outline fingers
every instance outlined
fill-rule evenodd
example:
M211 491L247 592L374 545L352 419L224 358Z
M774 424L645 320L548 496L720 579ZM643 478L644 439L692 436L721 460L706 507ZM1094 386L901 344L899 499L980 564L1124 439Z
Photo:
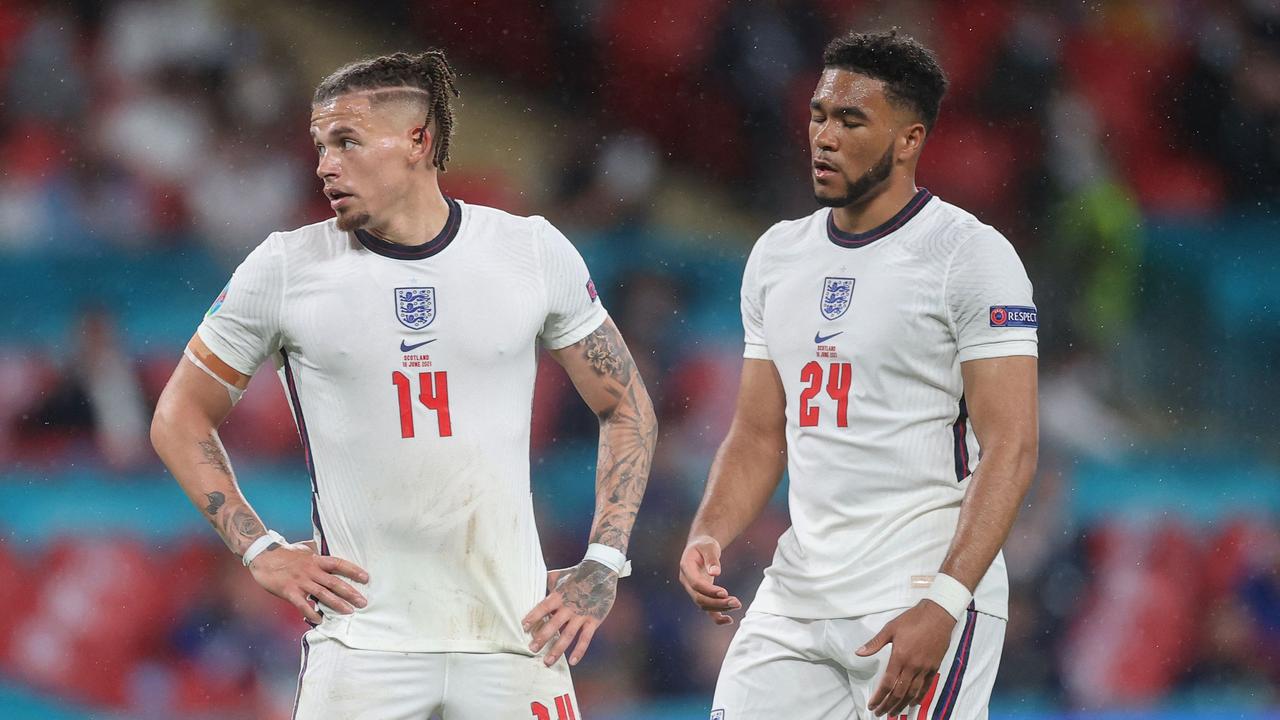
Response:
M868 708L877 716L882 715L889 705L889 701L896 687L901 684L901 667L896 658L891 657L885 672L877 686L868 703Z
M317 556L317 562L319 567L329 573L340 575L364 584L370 580L367 572L350 561L330 556Z
M353 587L335 575L325 573L314 579L316 582L325 587L346 602L356 607L363 608L367 606L367 599ZM330 603L330 607L338 608Z
M921 694L923 684L924 673L916 673L907 680L904 672L900 677L902 681L891 695L892 703L886 711L889 716L895 717L906 713L909 707L918 703L917 696ZM898 691L901 691L900 697Z
M730 595L727 589L715 585L714 577L720 574L718 545L711 541L689 545L681 558L680 571L680 580L690 597L699 608L709 613L714 621L720 625L732 624L732 619L723 613L741 608L741 600Z
M317 600L324 605L341 614L350 614L354 612L354 607L324 586L317 582L301 586L303 591Z
M703 548L696 546L690 546L684 553L681 559L680 568L681 579L687 588L709 598L723 598L728 596L727 591L723 588L716 586L713 577L720 575L718 552L708 561L708 555Z
M522 620L522 628L527 632L543 621L561 607L563 600L561 595L554 592L535 606Z
M578 634L578 640L569 661L571 666L576 666L585 654L594 636L596 629L600 626L596 623L586 622Z
M550 648L543 659L543 663L548 667L553 666L577 636L586 621L583 617L575 616L566 623L561 630L558 639Z
M321 614L311 603L308 599L306 593L300 589L290 593L286 599L310 622L317 625L322 622L323 618Z
M727 625L732 625L734 621L732 617L723 613L715 611L709 611L708 614L715 623L722 626Z
M564 626L574 618L573 613L566 608L561 608L560 610L544 618L540 625L535 623L533 630L533 638L529 647L530 651L537 653L546 645L554 639Z
M873 655L881 650L884 646L892 641L896 625L893 620L883 627L872 639L856 650L855 654L861 657L867 657Z

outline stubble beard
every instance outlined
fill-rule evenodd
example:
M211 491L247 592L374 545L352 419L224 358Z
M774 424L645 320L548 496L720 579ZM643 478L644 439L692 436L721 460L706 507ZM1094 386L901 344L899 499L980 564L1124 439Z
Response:
M881 186L889 177L892 172L894 143L891 142L882 157L865 173L848 186L846 193L837 197L825 197L815 192L814 196L817 203L825 207L845 207L866 200L870 194Z
M342 231L349 232L366 227L369 223L371 219L369 213L358 213L336 214L337 228Z

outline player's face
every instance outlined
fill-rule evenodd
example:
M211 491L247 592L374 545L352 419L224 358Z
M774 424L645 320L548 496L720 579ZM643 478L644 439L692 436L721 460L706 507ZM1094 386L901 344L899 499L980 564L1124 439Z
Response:
M809 135L812 165L811 169L815 199L823 206L840 207L869 200L885 186L893 168L897 134L903 125L903 112L888 102L882 82L851 71L827 68L821 76L810 105Z
M402 115L383 106L373 106L364 94L351 93L313 107L310 132L318 154L317 176L324 182L324 191L336 216L339 229L347 231L378 224L380 218L399 203L409 191L409 174L412 166L408 159L413 139L412 130L404 126Z

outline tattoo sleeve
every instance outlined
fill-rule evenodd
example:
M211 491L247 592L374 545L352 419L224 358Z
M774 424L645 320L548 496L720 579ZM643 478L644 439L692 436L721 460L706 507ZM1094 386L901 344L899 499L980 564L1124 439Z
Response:
M207 518L229 549L238 555L242 554L254 540L266 532L262 522L232 486L230 499L227 493L220 491L211 491L202 494L207 504L202 508ZM203 458L200 464L209 466L234 484L234 476L227 456L220 442L214 434L207 439L198 441L197 445Z
M648 393L631 356L613 322L607 322L583 341L582 351L589 367L603 381L605 390L615 401L611 408L599 413L601 424L597 467L596 508L590 542L605 544L625 552L647 483L657 437L657 422Z

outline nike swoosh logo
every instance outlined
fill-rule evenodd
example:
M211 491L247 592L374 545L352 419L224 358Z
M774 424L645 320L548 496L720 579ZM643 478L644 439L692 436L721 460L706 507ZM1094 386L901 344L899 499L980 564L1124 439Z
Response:
M845 331L841 331L830 335L823 336L819 333L815 333L815 344L821 344L843 333Z
M400 346L400 350L403 352L408 352L417 348L435 341L437 339L432 339L411 345L406 344L406 342L402 340Z

